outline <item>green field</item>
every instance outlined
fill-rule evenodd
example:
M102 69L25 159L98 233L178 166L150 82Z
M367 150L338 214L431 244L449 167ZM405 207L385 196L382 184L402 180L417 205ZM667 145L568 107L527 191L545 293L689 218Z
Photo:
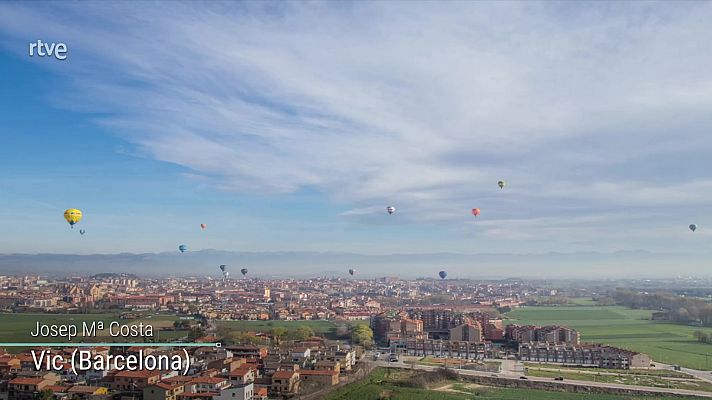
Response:
M387 373L382 369L376 369L368 379L342 387L324 398L328 400L358 400L387 398L391 400L469 400L473 399L494 400L641 400L653 400L668 399L672 397L662 397L622 396L587 393L583 394L575 393L556 392L528 389L515 389L486 387L460 382L446 381L430 389L422 389L403 387L393 384L398 380L407 379L408 372L404 371ZM679 399L694 399L691 397L675 397Z
M542 325L564 325L577 329L581 334L582 341L607 344L645 353L651 356L655 361L672 364L676 364L697 369L708 370L712 369L712 345L699 343L693 338L693 331L700 330L712 335L712 328L702 328L650 320L652 310L634 310L619 306L542 306L540 307L522 307L507 313L508 323Z
M585 297L581 297L579 298L571 298L570 300L572 305L581 306L593 306L597 305L596 301L595 301L591 298Z
M276 327L283 327L287 329L295 329L304 326L310 327L317 335L324 335L329 336L334 334L336 328L335 324L329 321L321 320L307 320L285 321L258 321L236 320L232 320L228 321L215 321L220 326L224 326L234 330L239 330L253 332L267 332Z
M30 314L18 313L16 314L0 314L0 342L65 342L64 338L47 338L31 337L30 332L35 330L38 321L42 324L73 324L78 326L79 334L73 341L125 341L124 338L109 336L108 330L97 332L96 339L81 337L81 330L82 322L102 321L107 325L112 321L117 321L122 324L136 324L140 322L153 325L155 336L159 327L170 325L176 318L175 316L159 315L153 315L149 318L145 318L133 320L122 320L118 318L118 314L111 313L91 314L54 314L34 313ZM166 341L186 334L182 332L161 332L160 339Z

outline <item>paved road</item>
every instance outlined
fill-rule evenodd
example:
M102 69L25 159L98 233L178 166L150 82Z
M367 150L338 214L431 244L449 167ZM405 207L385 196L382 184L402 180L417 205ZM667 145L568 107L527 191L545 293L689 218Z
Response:
M712 372L708 371L704 371L681 367L679 371L685 373L692 375L707 382L712 383ZM656 362L656 367L660 369L670 370L674 370L673 366L669 364L665 364Z
M633 390L666 394L673 394L695 396L712 398L712 392L702 392L689 390L660 388L653 387L629 385L601 382L597 382L569 380L563 381L556 381L556 383L561 385L582 386L623 389L628 390ZM420 365L411 365L400 362L372 361L375 365L380 367L391 368L412 369L430 371L438 369L439 367ZM460 375L467 376L479 376L490 377L495 375L499 378L503 379L520 380L519 376L514 376L510 373L493 374L488 372L455 369ZM550 383L554 380L550 378L527 377L529 381Z

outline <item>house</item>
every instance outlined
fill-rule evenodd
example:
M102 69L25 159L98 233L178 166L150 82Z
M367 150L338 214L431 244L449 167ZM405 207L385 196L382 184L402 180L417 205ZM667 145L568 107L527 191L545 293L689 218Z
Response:
M215 392L219 392L224 389L230 386L230 384L227 379L218 377L209 377L205 376L203 377L198 377L192 380L191 384L195 386L195 392L198 393Z
M8 400L34 400L36 397L36 393L41 391L57 383L40 377L20 377L12 380L8 383Z
M212 392L197 393L195 392L185 392L178 396L178 400L212 400L214 396L218 396L220 393Z
M307 347L298 347L300 348L295 348L291 350L291 354L292 360L296 362L310 357L311 355L311 349Z
M233 385L221 391L219 395L213 396L213 400L252 400L254 392L254 387L252 383L237 385Z
M234 357L251 358L263 358L267 356L268 352L267 346L249 345L232 345L227 347L227 350L231 351Z
M2 374L13 373L21 369L21 364L20 359L14 356L7 355L3 355L0 359L0 373Z
M294 394L298 393L299 388L299 384L300 374L295 371L277 371L272 375L272 379L271 390L273 394L278 395L283 395Z
M315 362L315 369L318 370L328 370L333 371L340 372L340 363L335 361L322 360Z
M66 391L68 395L72 398L77 399L87 399L94 398L108 394L108 389L104 387L91 386L81 385L75 385L70 388Z
M156 384L148 386L143 389L143 400L176 400L178 396L184 393L184 385L180 383L157 382Z
M256 388L255 392L253 394L253 400L267 400L268 398L268 389L266 388Z
M316 382L320 386L331 386L339 384L339 377L340 373L336 371L330 370L301 370L299 373L301 380L307 382Z
M340 365L340 371L350 371L355 363L356 359L355 352L348 350L336 350L328 352L321 357L321 360L324 360L334 362L338 362Z
M240 368L230 372L229 376L230 384L235 385L252 383L255 379L256 375L256 371L251 368Z
M111 386L112 389L118 391L142 391L145 387L157 383L160 379L160 373L156 371L142 370L131 371L127 370L117 372L113 377L113 382Z

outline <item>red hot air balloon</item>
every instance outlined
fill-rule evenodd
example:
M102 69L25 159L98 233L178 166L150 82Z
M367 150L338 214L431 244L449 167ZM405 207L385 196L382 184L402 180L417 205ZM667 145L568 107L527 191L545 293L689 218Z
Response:
M473 216L477 217L480 213L480 209L478 208L473 208L472 211Z

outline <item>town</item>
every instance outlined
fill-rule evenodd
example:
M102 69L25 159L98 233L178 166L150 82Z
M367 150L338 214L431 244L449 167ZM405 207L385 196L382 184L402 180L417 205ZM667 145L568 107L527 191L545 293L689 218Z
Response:
M38 276L0 276L3 333L1 339L8 347L2 350L0 369L3 379L0 388L8 400L55 399L143 399L147 400L307 398L321 398L334 389L362 379L375 368L430 368L438 366L483 376L526 380L530 363L610 370L625 370L656 367L648 354L606 344L585 342L580 332L570 326L521 323L508 316L522 306L541 304L565 306L569 298L596 297L585 286L554 289L537 281L409 280L387 277L372 279L318 278L305 280L221 279L190 278L146 279L126 274L101 274L89 277L50 278ZM73 344L12 347L13 342L28 342L31 328L62 322L71 326L93 323L103 328ZM154 367L118 368L109 360L138 358L154 359ZM152 335L127 334L117 337L110 326L141 326ZM43 342L56 342L56 338L42 337ZM72 362L76 349L83 355ZM113 346L118 341L132 342Z

